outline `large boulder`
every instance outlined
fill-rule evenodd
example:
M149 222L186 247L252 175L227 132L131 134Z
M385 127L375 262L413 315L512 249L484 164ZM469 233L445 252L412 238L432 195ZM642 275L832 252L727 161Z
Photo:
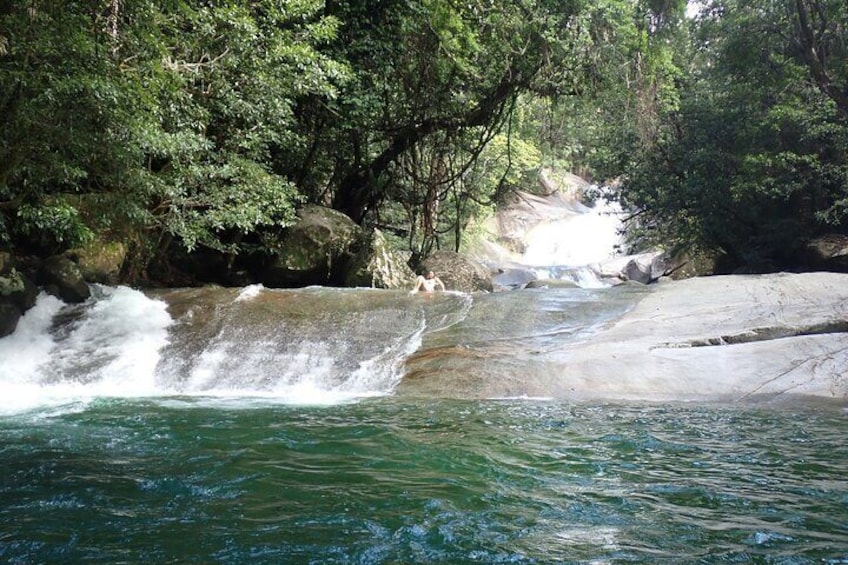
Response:
M526 287L532 288L533 283L538 282L538 277L534 270L528 267L519 266L517 267L507 267L497 267L492 279L495 290L512 290Z
M822 270L838 272L848 272L848 236L840 234L830 234L814 239L806 247L807 255L806 259L810 268L817 270Z
M669 257L668 276L675 280L681 280L689 278L722 274L729 274L733 269L729 264L729 260L727 256L720 252L694 251L673 255Z
M485 291L492 292L493 288L492 276L488 269L480 262L472 258L461 255L455 252L444 250L438 250L426 258L421 265L423 272L434 271L444 283L447 289L465 292Z
M77 264L85 280L89 282L116 286L120 281L121 270L127 255L127 246L120 242L111 242L98 239L83 247L70 251L69 255Z
M661 252L652 252L633 256L629 259L619 274L619 278L625 281L632 281L644 284L654 283L668 272L668 260L665 254Z
M20 309L22 313L33 307L37 301L38 289L34 282L22 272L13 269L11 272L0 275L0 301L9 303Z
M277 249L277 255L261 276L261 282L268 287L287 288L313 285L336 284L343 275L343 267L352 254L352 249L362 236L362 229L343 213L324 207L309 205L298 211L298 221L287 229Z
M414 274L407 264L409 255L391 248L380 230L374 229L362 242L359 250L350 262L345 279L346 286L382 288L387 289L398 289L410 286L415 278Z
M662 276L677 280L723 273L727 274L733 269L728 269L722 255L699 252L676 254L661 250L611 258L598 264L596 271L599 277L607 280L610 284L626 281L648 284L658 281Z
M91 292L77 264L67 257L57 255L46 259L42 265L39 274L39 283L43 286L45 291L69 303L82 303L90 297Z
M0 252L0 338L10 334L16 329L18 321L23 314L35 304L37 298L38 290L36 286L10 254L6 252Z

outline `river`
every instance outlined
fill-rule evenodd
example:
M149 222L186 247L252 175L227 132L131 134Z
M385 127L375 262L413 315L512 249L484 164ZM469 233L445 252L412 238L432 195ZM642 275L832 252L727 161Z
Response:
M845 411L804 405L778 410L739 406L675 404L578 404L533 400L433 400L380 397L321 407L280 404L270 400L172 396L146 399L103 398L73 407L43 409L0 419L2 490L0 557L6 563L535 563L848 563L848 490L846 479Z
M152 292L97 286L89 302L71 306L44 294L11 336L0 340L0 561L7 563L326 563L349 564L446 563L827 563L848 563L848 454L845 403L797 398L778 403L573 399L548 393L562 374L562 347L585 340L635 305L648 289L636 286L587 288L537 289L474 295L455 292L411 296L402 291L312 288L294 290L202 288Z

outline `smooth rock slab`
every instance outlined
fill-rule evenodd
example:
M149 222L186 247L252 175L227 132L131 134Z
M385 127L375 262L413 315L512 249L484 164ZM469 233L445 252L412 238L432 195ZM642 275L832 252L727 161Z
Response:
M659 400L676 399L709 399L738 400L785 395L810 395L848 400L848 333L844 333L848 315L848 275L832 273L782 274L707 277L662 283L608 329L597 334L590 342L569 345L561 352L564 372L556 388L557 396Z
M556 336L537 334L535 328L551 328L532 321L537 316L544 317L544 295L536 291L513 291L526 302L526 312L518 313L504 301L481 307L479 313L456 338L456 343L435 336L406 361L406 374L396 392L416 396L467 398L543 397L568 400L711 401L756 401L810 397L846 402L848 392L848 274L822 273L718 276L672 281L666 279L655 285L640 286L640 292L631 295L635 305L597 326ZM519 339L501 336L507 317L513 317ZM591 301L581 307L593 308Z

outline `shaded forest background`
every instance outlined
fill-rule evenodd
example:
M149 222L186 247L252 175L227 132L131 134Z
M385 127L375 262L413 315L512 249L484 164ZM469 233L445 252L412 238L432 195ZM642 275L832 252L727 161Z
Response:
M378 226L418 260L437 248L461 250L469 219L487 214L518 188L526 188L543 165L573 171L597 183L615 182L621 202L631 211L631 243L722 254L732 266L762 271L799 267L802 248L816 236L848 233L848 5L842 0L720 0L689 7L681 0L380 0L255 0L251 1L149 0L13 0L0 5L0 248L18 256L47 256L95 242L119 242L129 251L122 278L131 282L150 280L151 267L191 252L210 251L227 257L231 266L273 258L298 209L309 203L333 207L366 229Z

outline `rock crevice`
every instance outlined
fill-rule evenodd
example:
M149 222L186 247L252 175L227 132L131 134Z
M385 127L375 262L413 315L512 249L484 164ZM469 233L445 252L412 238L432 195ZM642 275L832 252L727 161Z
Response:
M834 320L800 326L772 326L755 328L738 333L692 339L681 342L671 342L658 345L653 349L666 348L711 347L769 341L780 339L805 336L848 333L848 320Z

